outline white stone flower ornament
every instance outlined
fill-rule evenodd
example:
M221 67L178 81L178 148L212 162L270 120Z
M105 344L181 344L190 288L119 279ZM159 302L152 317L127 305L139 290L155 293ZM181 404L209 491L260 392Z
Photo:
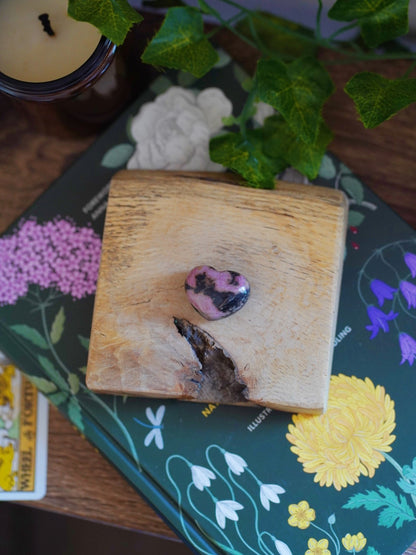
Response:
M135 150L127 164L127 169L175 170L179 169L193 171L223 171L224 167L211 161L209 154L209 142L211 137L219 133L222 128L222 118L230 116L232 112L232 104L220 89L213 87L196 92L180 87L172 86L165 92L159 95L154 101L143 104L138 113L131 122L131 134L136 143Z

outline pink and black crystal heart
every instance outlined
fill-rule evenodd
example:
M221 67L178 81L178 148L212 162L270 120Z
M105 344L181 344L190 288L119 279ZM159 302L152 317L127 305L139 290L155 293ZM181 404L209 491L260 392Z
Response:
M240 273L233 271L217 271L214 267L203 265L192 268L185 281L185 289L189 300L192 306L205 318L209 320L217 320L229 316L242 308L247 301L250 293L250 286L248 280Z

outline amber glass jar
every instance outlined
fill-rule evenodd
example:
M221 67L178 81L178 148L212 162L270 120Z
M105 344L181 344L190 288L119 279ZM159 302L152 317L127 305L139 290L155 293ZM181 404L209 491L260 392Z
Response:
M149 69L139 62L139 55L137 51L137 43L127 40L123 46L117 47L109 39L102 37L92 55L78 69L63 77L55 80L43 82L27 82L12 78L0 71L0 91L21 101L48 103L58 103L60 108L65 112L78 119L94 123L104 123L112 119L149 81Z
M73 72L61 78L50 81L42 82L26 82L12 78L5 74L0 72L0 91L21 100L41 102L54 102L66 100L73 98L94 85L104 74L108 69L112 63L116 53L116 47L109 39L102 37L92 55L88 58L86 62Z

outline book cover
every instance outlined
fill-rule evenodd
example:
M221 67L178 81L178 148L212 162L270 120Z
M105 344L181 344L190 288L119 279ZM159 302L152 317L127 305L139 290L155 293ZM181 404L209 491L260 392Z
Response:
M160 76L152 85L41 198L0 237L0 348L115 466L154 507L196 553L324 554L364 553L368 555L401 555L416 537L416 407L412 399L416 384L416 233L398 217L342 163L330 154L325 155L316 184L343 189L349 198L350 212L328 410L321 416L291 414L265 409L93 394L85 385L85 372L107 194L111 177L120 168L216 170L208 158L209 137L221 131L221 118L239 111L244 93L240 84L247 76L224 54L217 69L199 81L181 72ZM284 177L292 181L295 176L290 170ZM259 105L257 117L261 117L265 106Z

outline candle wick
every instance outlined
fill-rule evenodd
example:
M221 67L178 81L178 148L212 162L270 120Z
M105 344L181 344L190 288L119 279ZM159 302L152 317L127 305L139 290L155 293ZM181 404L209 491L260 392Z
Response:
M56 35L51 26L51 24L49 19L49 15L46 13L39 15L38 19L40 20L43 26L43 31L47 33L50 37Z

